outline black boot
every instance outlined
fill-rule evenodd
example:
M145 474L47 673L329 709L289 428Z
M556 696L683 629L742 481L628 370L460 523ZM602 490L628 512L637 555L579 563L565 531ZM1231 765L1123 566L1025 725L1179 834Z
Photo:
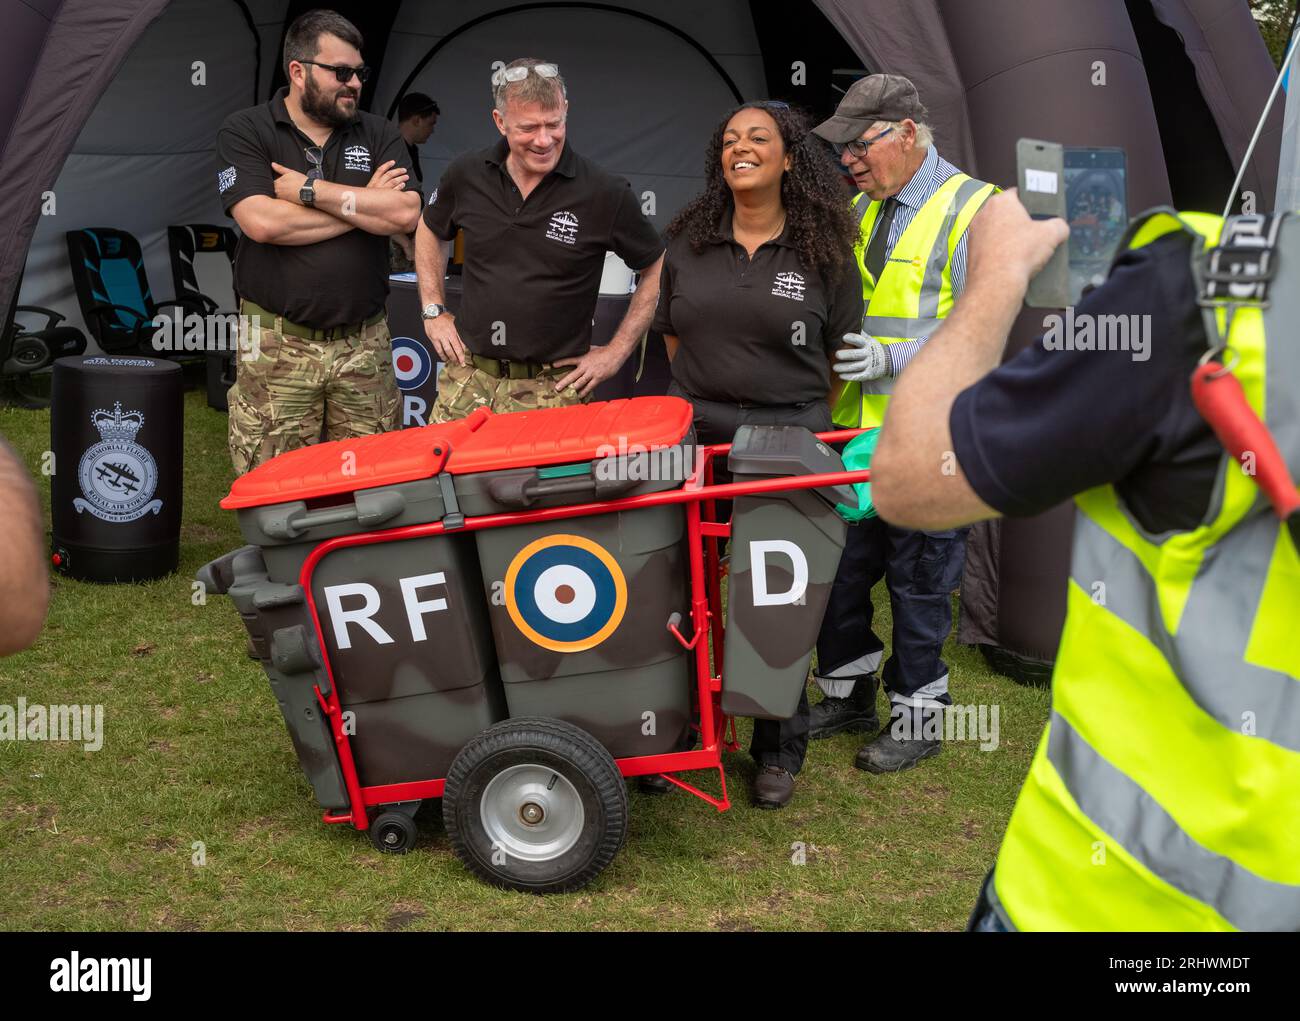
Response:
M661 774L651 774L638 777L638 789L641 793L649 795L660 795L670 793L675 786Z
M939 755L942 745L942 710L927 709L916 711L905 718L900 718L897 709L890 723L875 739L867 743L858 752L854 762L856 767L876 774L900 772L912 768L925 759Z
M794 793L795 782L791 773L778 765L771 764L761 766L755 780L753 788L753 803L756 807L766 809L782 809L788 804Z
M811 707L809 739L820 740L841 732L868 733L876 730L879 726L876 698L878 680L875 674L857 676L851 695L842 698L827 696Z

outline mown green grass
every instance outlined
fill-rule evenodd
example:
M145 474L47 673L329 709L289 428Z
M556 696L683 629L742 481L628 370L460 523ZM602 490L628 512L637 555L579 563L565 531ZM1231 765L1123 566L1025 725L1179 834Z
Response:
M0 923L5 929L629 929L814 930L961 928L991 862L1048 711L1048 695L991 673L975 650L949 644L954 701L1000 706L1000 746L985 753L974 743L950 743L939 757L906 774L878 778L852 768L860 737L848 735L813 744L792 806L777 813L752 809L745 794L754 769L743 750L724 757L733 808L724 814L680 792L652 799L633 790L630 837L613 865L585 892L545 898L499 891L473 879L449 850L435 803L422 809L420 845L404 858L380 855L356 830L323 824L261 669L244 655L245 633L230 603L220 596L195 606L190 581L200 565L242 543L233 517L216 506L232 478L225 446L225 419L193 392L186 397L184 522L180 571L166 579L136 586L97 586L56 578L48 625L35 648L0 662L0 704L103 704L105 741L98 753L65 743L0 742L0 857L6 880ZM49 481L38 473L49 436L49 414L0 407L0 430L36 475L48 510ZM878 586L876 612L888 631L889 604ZM686 777L715 792L718 776L699 773ZM194 865L195 843L202 842L206 863ZM749 722L741 720L742 748L748 745Z

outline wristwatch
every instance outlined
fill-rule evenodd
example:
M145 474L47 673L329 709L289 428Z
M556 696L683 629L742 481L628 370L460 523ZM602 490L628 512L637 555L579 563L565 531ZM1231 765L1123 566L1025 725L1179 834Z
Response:
M315 182L315 178L308 178L300 188L299 195L301 204L307 207L314 207L315 197L314 186Z
M426 320L435 318L451 311L448 306L435 303L431 303L424 306L421 311L421 317Z

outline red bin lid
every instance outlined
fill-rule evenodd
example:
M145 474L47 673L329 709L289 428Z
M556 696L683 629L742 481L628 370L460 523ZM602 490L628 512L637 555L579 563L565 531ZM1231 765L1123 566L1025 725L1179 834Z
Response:
M228 510L317 498L432 477L444 469L460 474L585 461L610 454L675 445L683 439L691 426L693 414L690 403L677 397L655 396L498 415L481 408L463 420L308 446L281 455L236 479L221 506Z

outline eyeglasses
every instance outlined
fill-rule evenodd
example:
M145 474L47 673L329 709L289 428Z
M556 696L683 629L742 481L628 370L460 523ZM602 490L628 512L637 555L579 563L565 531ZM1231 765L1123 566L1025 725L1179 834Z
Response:
M316 146L311 147L306 147L304 150L307 160L313 165L305 177L309 180L319 180L323 179L323 151L322 147Z
M849 151L854 157L859 159L865 157L870 147L892 132L894 128L890 127L885 129L875 136L868 139L855 139L845 143L832 143L837 156L841 156L845 150Z
M497 86L504 82L518 82L524 80L530 71L543 78L554 78L559 76L559 68L554 64L548 62L529 66L525 65L507 68L500 68L492 74L492 86Z
M367 81L371 73L371 68L366 65L355 67L344 65L331 65L309 60L302 60L298 63L317 66L333 72L340 84L347 84L355 74L363 85Z
M767 100L762 102L758 105L768 108L789 110L790 106L786 101Z

